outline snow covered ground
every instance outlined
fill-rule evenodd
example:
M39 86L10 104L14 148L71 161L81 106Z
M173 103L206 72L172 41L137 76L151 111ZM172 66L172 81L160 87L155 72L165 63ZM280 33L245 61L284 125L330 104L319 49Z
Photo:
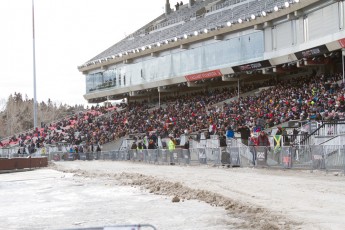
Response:
M289 171L243 168L220 168L204 166L166 166L121 162L94 161L90 162L76 161L72 162L57 162L50 168L30 172L0 175L0 228L27 229L52 229L72 228L131 223L151 223L159 229L345 229L345 177L340 174L336 176L332 173L303 171ZM173 203L172 198L178 196L182 202Z
M151 224L160 229L224 229L229 228L229 215L222 207L212 207L205 203L194 200L172 203L172 198L165 196L157 196L130 186L120 186L114 181L102 178L86 178L76 177L69 173L64 173L49 169L9 174L0 174L0 229L58 229L109 226L117 224Z

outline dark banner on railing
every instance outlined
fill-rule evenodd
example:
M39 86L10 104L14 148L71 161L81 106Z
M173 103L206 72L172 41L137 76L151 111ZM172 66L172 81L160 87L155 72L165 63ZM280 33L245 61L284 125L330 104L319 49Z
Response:
M267 60L262 61L258 62L243 65L239 66L235 66L231 68L235 71L233 72L241 72L257 70L262 68L266 68L271 67L271 63Z
M322 46L315 47L311 49L305 50L298 52L295 53L295 55L298 59L314 57L320 55L324 54L328 52L330 52L329 51L326 45L320 45Z
M258 167L259 166L267 166L267 147L263 146L255 146L256 159Z

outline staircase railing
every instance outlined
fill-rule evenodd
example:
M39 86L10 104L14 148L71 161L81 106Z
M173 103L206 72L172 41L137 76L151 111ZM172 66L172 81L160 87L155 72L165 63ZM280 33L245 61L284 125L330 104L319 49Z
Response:
M327 136L332 137L340 135L345 134L345 121L343 120L337 120L335 121L322 121L318 123L316 129L308 134L305 138L301 139L299 143L300 145L304 145L308 143L311 138L317 136Z

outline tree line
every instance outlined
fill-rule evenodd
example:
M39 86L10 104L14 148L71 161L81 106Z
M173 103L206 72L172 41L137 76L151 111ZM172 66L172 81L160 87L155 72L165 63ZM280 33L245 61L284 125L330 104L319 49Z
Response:
M34 100L26 95L24 99L22 94L16 92L10 95L7 100L5 99L0 100L0 138L8 137L13 135L33 128L33 116L34 112L33 111ZM37 123L39 127L44 124L48 125L52 122L59 120L67 116L71 116L79 111L85 110L83 105L77 105L71 106L66 104L58 103L51 101L49 98L47 101L37 102Z

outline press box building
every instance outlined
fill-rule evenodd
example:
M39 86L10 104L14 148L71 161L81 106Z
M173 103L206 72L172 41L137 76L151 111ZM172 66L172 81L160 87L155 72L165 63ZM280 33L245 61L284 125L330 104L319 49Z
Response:
M342 50L345 46L345 10L343 1L335 0L196 0L174 7L166 0L165 5L165 12L133 33L77 68L85 75L86 83L86 91L84 98L90 102L100 102L110 99L120 99L124 98L133 99L158 97L162 93L173 93L201 88L213 84L224 85L241 78L249 80L263 76L278 75L292 69L300 71L311 66L322 66L319 68L333 68L329 71L340 71L343 67L343 54ZM330 60L334 61L333 65L323 66Z

